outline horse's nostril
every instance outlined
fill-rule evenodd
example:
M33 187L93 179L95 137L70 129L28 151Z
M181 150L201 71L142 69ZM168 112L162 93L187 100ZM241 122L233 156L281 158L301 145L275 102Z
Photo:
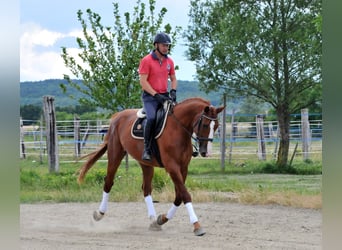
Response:
M201 156L204 157L208 156L207 155L207 153L205 152L201 152Z
M192 153L193 158L194 157L197 157L199 153L196 151Z

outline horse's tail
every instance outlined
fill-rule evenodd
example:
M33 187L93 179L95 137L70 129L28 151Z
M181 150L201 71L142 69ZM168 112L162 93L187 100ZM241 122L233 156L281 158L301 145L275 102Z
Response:
M101 158L103 154L107 151L107 141L105 141L100 148L96 151L82 157L83 158L88 158L88 159L85 163L79 170L78 172L79 174L78 178L78 182L80 185L83 181L86 174L91 167L95 164L97 160Z

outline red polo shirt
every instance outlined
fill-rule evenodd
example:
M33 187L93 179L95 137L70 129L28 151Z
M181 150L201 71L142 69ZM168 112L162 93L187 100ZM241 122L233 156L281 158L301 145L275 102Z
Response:
M153 89L158 93L163 93L167 92L169 75L175 75L174 63L172 59L168 56L164 57L163 61L161 63L154 52L152 52L145 56L141 61L139 67L139 74L148 74L147 79Z

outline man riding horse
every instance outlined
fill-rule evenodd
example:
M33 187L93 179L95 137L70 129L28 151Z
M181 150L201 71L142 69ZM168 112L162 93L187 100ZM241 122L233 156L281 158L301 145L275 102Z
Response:
M151 157L151 143L158 109L167 99L176 102L176 94L177 82L173 60L167 56L171 43L170 37L164 33L158 33L154 39L154 50L142 59L139 66L140 82L143 90L142 97L147 119L144 131L144 142L132 136L131 131L137 116L137 109L127 109L113 114L103 144L95 151L86 156L87 160L80 169L78 180L80 184L89 170L107 151L107 172L105 176L101 203L98 210L94 211L93 218L97 221L103 218L107 210L110 192L114 183L115 176L122 160L127 154L137 161L141 167L143 174L142 188L145 202L147 206L148 216L153 221L150 225L150 230L161 230L161 226L173 218L180 205L184 204L188 212L190 222L193 226L195 236L203 236L206 232L201 226L193 207L191 195L185 185L188 172L188 166L193 154L192 138L197 140L200 156L207 157L207 142L214 140L210 136L210 124L214 123L213 131L219 126L218 114L224 110L224 106L215 107L208 101L197 97L186 99L174 106L161 135L156 139L164 169L172 180L175 189L175 198L168 212L157 216L152 197L152 181L154 174L154 167L162 167L157 159ZM171 82L169 94L168 90L168 82L169 78Z
M154 50L143 58L140 63L139 67L140 83L143 91L142 95L142 99L146 115L146 122L144 130L144 149L142 157L143 160L151 161L151 145L152 133L156 118L156 111L165 101L171 98L173 102L176 102L176 95L177 81L175 73L174 62L168 55L171 44L171 38L165 33L161 32L156 35L153 42ZM168 90L168 78L171 82L170 87L170 97Z

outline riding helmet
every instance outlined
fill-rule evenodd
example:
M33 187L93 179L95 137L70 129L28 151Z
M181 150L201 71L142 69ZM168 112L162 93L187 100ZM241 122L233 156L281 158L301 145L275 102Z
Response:
M161 32L159 33L155 36L153 44L155 45L155 43L159 43L171 45L171 40L168 34L164 33L165 32Z

